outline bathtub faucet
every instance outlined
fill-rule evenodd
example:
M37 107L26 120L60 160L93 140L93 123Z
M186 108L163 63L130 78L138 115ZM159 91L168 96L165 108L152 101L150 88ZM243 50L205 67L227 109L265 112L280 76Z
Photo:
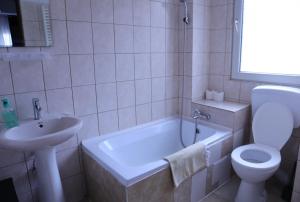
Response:
M211 116L210 114L199 110L200 109L195 109L193 115L193 119L198 119L199 118L207 120L210 120Z

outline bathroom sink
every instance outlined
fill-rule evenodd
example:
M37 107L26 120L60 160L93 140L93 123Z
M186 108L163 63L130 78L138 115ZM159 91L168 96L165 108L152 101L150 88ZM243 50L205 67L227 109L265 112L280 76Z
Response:
M63 202L65 201L59 172L56 159L56 153L55 146L64 142L71 138L76 133L80 130L83 124L81 120L77 118L68 116L64 116L62 117L49 118L38 120L25 122L16 127L4 131L0 133L0 147L13 150L22 151L33 151L35 155L35 164L38 181L38 185L39 201L48 202Z
M69 117L65 117L55 118L40 120L31 121L21 124L17 127L12 128L4 131L0 134L0 146L8 149L22 151L35 151L54 146L64 142L72 137L82 126L82 122L80 119L73 117Z

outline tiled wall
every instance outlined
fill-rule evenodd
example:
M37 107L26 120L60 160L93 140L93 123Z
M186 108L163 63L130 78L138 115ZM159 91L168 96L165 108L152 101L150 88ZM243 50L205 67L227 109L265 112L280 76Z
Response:
M42 51L50 53L52 58L41 61L28 61L0 62L0 97L6 96L12 101L20 119L32 118L33 114L30 100L35 97L39 98L44 112L55 112L72 114L82 119L84 123L83 129L72 139L57 148L57 157L65 191L68 201L76 201L82 198L85 193L84 181L82 171L80 153L78 145L83 139L125 128L178 113L179 65L178 59L179 53L179 1L126 0L50 0L52 24L54 40L54 46L49 48L18 48L0 49L1 52L19 52ZM32 198L36 199L36 187L35 173L30 172L33 165L33 158L31 154L19 153L1 149L0 154L0 179L11 176L14 180L19 198L23 201L32 201Z
M180 24L179 38L180 50L180 67L185 67L179 71L184 77L180 80L184 82L183 83L182 88L183 86L183 94L179 93L183 98L183 115L189 116L191 112L191 102L196 99L203 98L204 93L208 85L209 52L210 42L210 1L198 0L193 1L188 1L188 8L190 20L190 24L184 26L184 22ZM184 16L184 6L185 5L181 4L181 15L179 16ZM179 20L182 22L182 19Z
M211 4L210 21L211 28L210 45L210 56L209 79L208 87L213 90L224 91L226 100L235 101L245 103L250 103L251 90L255 87L264 83L257 82L230 80L231 70L231 62L232 40L232 27L233 23L234 7L233 0L213 0Z

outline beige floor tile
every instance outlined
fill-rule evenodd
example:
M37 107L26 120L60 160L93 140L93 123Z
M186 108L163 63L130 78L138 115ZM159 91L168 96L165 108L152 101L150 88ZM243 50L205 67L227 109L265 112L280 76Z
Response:
M240 183L240 179L236 176L234 176L230 181L215 191L210 196L200 202L233 202L238 189ZM267 202L286 202L280 198L282 188L281 185L277 182L273 180L269 180L266 184L266 190L268 194L268 197Z
M226 200L227 199L222 198L219 196L213 193L213 194L210 195L206 198L205 198L199 202L231 202Z
M214 193L219 196L229 201L234 201L235 196L237 192L240 183L240 179L237 177L233 177L231 180L220 188L215 191Z

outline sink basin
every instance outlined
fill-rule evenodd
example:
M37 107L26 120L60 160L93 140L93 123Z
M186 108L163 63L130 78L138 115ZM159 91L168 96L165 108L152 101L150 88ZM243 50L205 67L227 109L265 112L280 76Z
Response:
M65 202L60 176L59 171L57 166L55 146L64 142L71 138L76 133L80 130L83 124L80 119L74 117L64 116L66 117L52 118L25 122L16 127L4 131L0 133L0 147L13 150L22 151L33 151L35 155L35 163L38 180L39 201L48 202Z
M54 146L62 143L71 138L82 126L82 122L80 119L73 117L61 117L59 118L55 118L42 120L30 121L26 123L20 124L20 126L16 127L3 131L0 135L0 146L9 149L20 151L35 151Z

